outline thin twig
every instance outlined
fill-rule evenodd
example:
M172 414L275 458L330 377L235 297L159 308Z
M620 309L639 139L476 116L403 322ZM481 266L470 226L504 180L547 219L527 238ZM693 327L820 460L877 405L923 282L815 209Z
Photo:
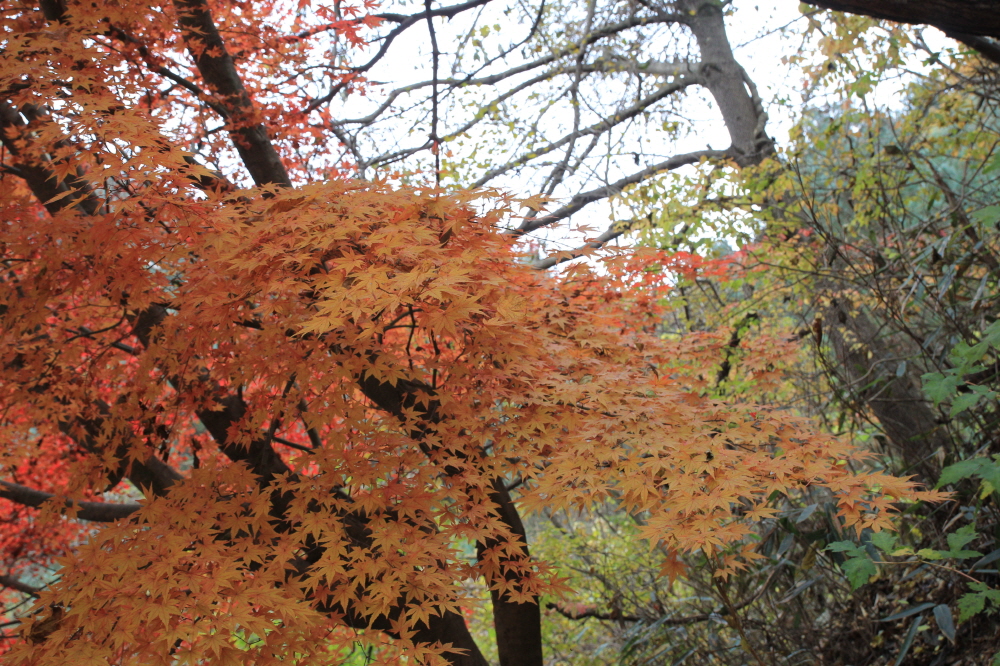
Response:
M432 0L425 0L425 12L432 48L432 93L431 97L432 111L430 139L435 162L435 182L439 187L441 181L440 150L438 134L438 82L439 52L433 20L432 9Z

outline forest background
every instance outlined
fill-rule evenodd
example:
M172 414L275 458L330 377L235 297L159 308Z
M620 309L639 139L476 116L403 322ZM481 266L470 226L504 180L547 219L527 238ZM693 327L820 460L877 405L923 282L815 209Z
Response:
M834 14L804 5L794 23L765 26L791 35L775 68L802 82L801 97L774 100L745 70L726 30L752 9L740 2L529 3L377 6L182 1L139 6L47 0L3 9L3 388L5 659L18 663L344 663L444 661L457 664L632 663L992 664L997 650L997 394L998 366L997 27L986 3L825 4L876 16ZM952 498L916 493L892 474L952 491ZM377 80L414 63L425 81ZM776 143L768 120L780 109L791 131Z

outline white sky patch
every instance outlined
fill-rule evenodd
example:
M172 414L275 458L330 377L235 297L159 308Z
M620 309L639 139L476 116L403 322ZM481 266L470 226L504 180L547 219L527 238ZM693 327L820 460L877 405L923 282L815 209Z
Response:
M766 130L779 147L788 145L788 134L803 106L804 76L798 65L785 64L782 59L799 52L807 19L800 14L797 3L790 0L739 1L725 23L737 61L746 69L763 100L769 119ZM603 173L593 170L569 180L554 193L557 198L604 185L674 154L729 147L729 133L705 89L691 88L677 109L661 115L685 126L689 131L664 144L665 132L647 133L639 123L627 130L627 142L604 150L618 155L603 162ZM426 21L420 21L396 38L385 57L366 75L371 84L366 96L351 93L334 101L335 118L363 117L377 107L389 90L431 79L430 43ZM452 19L435 19L434 26L442 55L438 78L465 75L450 68L458 49L473 49L472 40L481 38L483 43L511 44L526 36L537 4L492 2L477 10L465 12ZM430 88L424 88L410 98L414 106L401 105L396 116L375 130L368 141L368 151L389 152L423 144L428 138L430 124L413 120L425 111ZM592 238L605 230L616 213L608 199L588 205L572 217L571 227L587 227ZM532 233L532 238L542 243L544 252L579 248L586 236L564 224ZM539 170L514 170L487 183L520 197L537 193ZM899 78L881 83L872 98L878 106L891 108L901 104L899 95L909 78ZM443 146L458 153L473 143L492 140L481 124L471 131L464 148L457 140ZM388 2L376 11L416 14L423 10L423 2ZM454 94L476 102L487 101L497 93L492 87L464 88ZM566 106L554 107L543 122L549 129L570 125ZM423 175L431 173L432 158L426 152L408 163ZM516 50L492 70L505 69L533 58ZM364 62L376 52L379 44L371 44L366 48L354 50L351 59L355 64ZM924 36L934 45L949 43L938 31L927 29ZM607 97L612 100L620 85L609 80ZM335 45L319 39L316 43L318 53ZM926 69L915 59L914 70ZM663 53L649 53L650 58L663 57ZM435 9L451 2L435 2ZM538 109L524 109L526 117ZM380 30L384 33L393 26L389 23ZM518 137L500 137L516 143ZM814 50L818 62L825 57ZM447 131L448 125L442 124L438 131ZM550 92L559 87L548 83Z

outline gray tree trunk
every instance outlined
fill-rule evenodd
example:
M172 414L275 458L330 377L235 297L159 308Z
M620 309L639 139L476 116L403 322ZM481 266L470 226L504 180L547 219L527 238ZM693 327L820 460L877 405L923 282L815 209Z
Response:
M836 357L836 366L855 399L868 407L881 426L890 444L893 455L899 459L903 473L916 475L918 480L932 486L941 471L938 451L947 450L951 443L947 431L937 420L935 413L918 386L904 369L899 372L905 351L888 343L884 330L878 327L866 313L858 312L843 300L834 300L824 313L823 326Z
M735 160L742 166L756 164L773 151L773 142L765 133L766 114L751 82L746 76L745 72L735 59L726 32L723 11L719 3L705 0L684 0L678 5L682 11L690 15L687 24L696 39L701 55L700 73L707 88L718 106L730 136Z

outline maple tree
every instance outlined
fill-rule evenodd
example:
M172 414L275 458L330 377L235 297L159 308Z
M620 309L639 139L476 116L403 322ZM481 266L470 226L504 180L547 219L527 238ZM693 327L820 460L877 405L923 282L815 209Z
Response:
M759 556L746 539L777 498L809 486L833 492L845 527L884 529L898 499L921 497L905 479L857 470L862 454L784 413L715 398L678 365L705 357L701 341L661 337L651 303L669 284L649 277L665 258L656 253L608 255L600 272L584 267L553 277L528 266L501 224L518 203L499 193L412 187L349 180L324 152L330 123L303 92L306 71L350 87L364 84L317 53L318 35L356 43L376 20L366 8L179 0L167 4L43 2L5 6L0 71L2 143L0 406L2 410L5 586L37 598L7 656L11 663L269 663L342 659L358 641L377 648L377 660L485 664L462 615L473 600L462 584L481 579L488 585L500 664L542 664L539 596L564 589L552 566L530 557L520 511L587 506L614 497L624 511L644 517L639 536L663 547L665 576L681 574L680 553L702 551L722 578ZM207 142L218 159L209 169L184 147ZM56 574L43 588L30 582L47 566Z

